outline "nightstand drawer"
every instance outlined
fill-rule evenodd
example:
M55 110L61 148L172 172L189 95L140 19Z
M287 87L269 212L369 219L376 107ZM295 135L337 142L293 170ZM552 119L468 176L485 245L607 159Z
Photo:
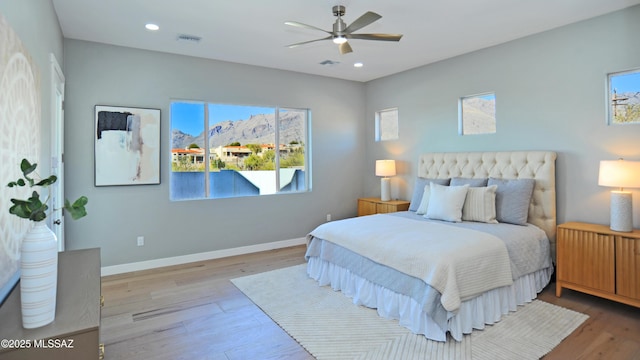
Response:
M401 200L381 201L380 198L358 198L358 216L362 216L383 213L388 213L400 211L407 211L409 207L410 202L408 201Z

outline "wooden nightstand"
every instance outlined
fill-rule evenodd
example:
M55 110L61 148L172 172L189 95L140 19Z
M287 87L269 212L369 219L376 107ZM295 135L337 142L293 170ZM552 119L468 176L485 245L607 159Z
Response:
M636 229L632 232L619 232L610 230L609 226L575 222L558 225L557 232L557 257L556 296L561 296L562 288L567 288L616 301L630 305L640 307L640 230Z
M383 213L387 213L401 211L407 211L409 207L410 201L398 200L383 201L379 198L358 198L358 216L370 215L374 214Z

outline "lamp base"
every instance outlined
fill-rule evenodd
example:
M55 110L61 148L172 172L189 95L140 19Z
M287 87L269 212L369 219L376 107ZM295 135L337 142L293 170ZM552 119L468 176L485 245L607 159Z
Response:
M610 218L610 229L614 231L625 232L629 232L633 231L632 204L632 196L631 192L625 191L611 191Z
M390 193L390 179L386 177L382 177L384 178L381 178L381 201L389 201L391 200Z

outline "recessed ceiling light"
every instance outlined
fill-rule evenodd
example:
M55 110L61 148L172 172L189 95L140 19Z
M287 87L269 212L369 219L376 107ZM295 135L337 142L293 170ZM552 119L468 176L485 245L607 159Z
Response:
M145 28L148 30L155 31L159 30L159 26L155 24L151 23L149 23L145 25Z
M359 68L363 67L364 64L361 62L355 62L353 66L357 68Z

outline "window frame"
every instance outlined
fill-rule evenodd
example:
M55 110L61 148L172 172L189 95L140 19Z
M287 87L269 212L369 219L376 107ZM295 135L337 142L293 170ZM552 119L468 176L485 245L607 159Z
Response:
M640 68L636 68L628 70L615 72L607 74L606 104L607 114L606 120L608 125L635 125L640 124L640 116L638 112L640 105L637 100L637 95L634 101L627 95L640 92ZM618 106L623 106L628 107L622 112L631 111L630 117L625 115L618 117L617 112ZM618 94L616 84L619 86L624 85L625 90Z
M459 135L463 136L468 135L488 135L497 133L497 109L496 105L497 99L496 93L492 91L470 95L460 97L458 101L458 131ZM464 105L465 100L470 99L487 97L491 95L493 103L493 125L494 129L493 131L479 132L465 132Z
M170 132L181 129L174 127L173 108L174 104L195 104L203 107L203 129L202 133L206 134L210 129L211 111L210 107L216 105L244 108L258 108L273 109L274 123L274 140L275 156L274 160L275 192L264 194L247 194L217 197L212 194L210 176L211 170L211 155L212 151L209 136L203 136L203 144L204 150L203 159L210 159L207 161L203 161L204 167L202 171L204 178L203 184L204 188L204 195L196 197L174 197L173 188L174 183L173 173L174 151L172 134L170 138L170 187L170 201L210 200L272 195L297 194L311 192L312 188L311 175L312 171L311 160L311 120L312 112L310 108L301 108L278 106L272 106L237 104L222 103L206 101L192 100L172 99L170 103ZM294 111L301 112L303 117L302 128L304 159L304 166L302 170L304 177L304 189L293 191L281 191L281 161L282 155L280 150L281 144L280 134L281 130L281 112Z
M386 141L391 141L399 139L399 111L398 107L393 107L384 109L375 112L375 142ZM395 113L395 118L389 119L394 123L389 127L393 128L394 134L387 134L389 126L384 126L383 123L384 114L388 114L391 113Z

